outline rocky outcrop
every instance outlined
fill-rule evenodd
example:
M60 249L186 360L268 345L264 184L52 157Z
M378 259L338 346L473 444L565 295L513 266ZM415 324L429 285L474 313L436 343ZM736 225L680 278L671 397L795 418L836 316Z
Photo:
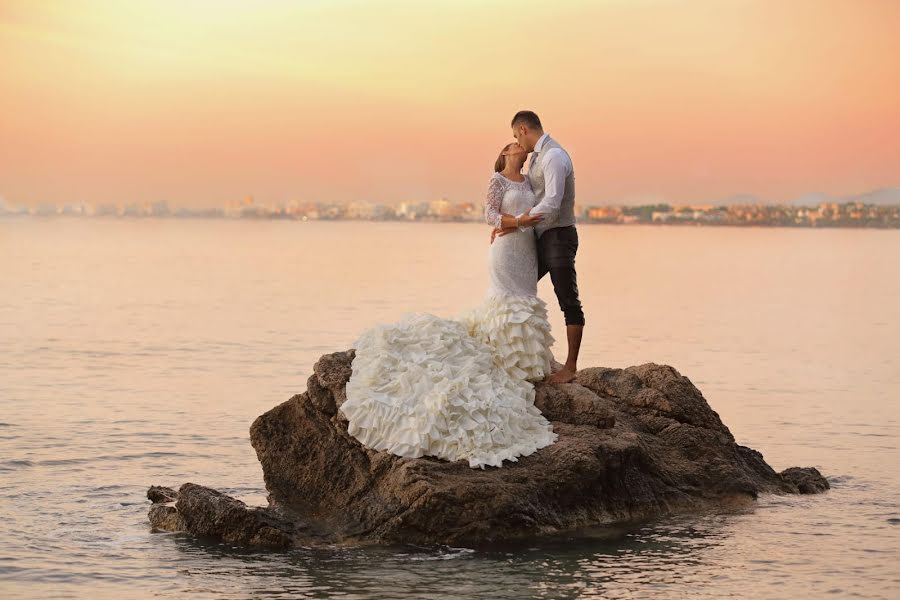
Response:
M153 502L149 514L150 523L154 529L166 531L185 531L200 537L207 537L239 545L278 548L289 548L299 539L310 536L310 532L304 528L295 516L282 517L275 508L249 508L241 501L209 488L191 483L186 483L176 492L170 488L152 486L148 492L148 498ZM174 506L167 504L174 501Z
M830 485L817 469L810 467L803 468L799 467L791 467L781 472L780 476L785 480L795 487L800 494L814 494L823 492L830 489Z
M347 433L347 424L340 411L353 358L353 350L322 356L307 383L307 390L258 417L249 430L269 493L269 507L254 509L210 489L186 483L177 493L152 487L150 493L161 502L151 507L151 523L158 529L216 537L235 543L284 547L317 541L349 542L474 544L548 534L586 526L630 522L669 513L751 501L761 493L812 493L829 489L826 479L814 468L793 468L777 474L757 451L739 444L689 379L669 366L650 363L625 369L593 368L580 371L575 382L561 385L537 384L535 403L560 435L556 443L500 468L472 469L463 461L451 463L429 457L407 459L367 449Z

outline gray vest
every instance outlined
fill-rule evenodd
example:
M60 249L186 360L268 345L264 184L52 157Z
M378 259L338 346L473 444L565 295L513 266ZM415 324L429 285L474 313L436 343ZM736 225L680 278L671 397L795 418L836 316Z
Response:
M545 230L552 228L572 225L576 223L574 207L575 197L575 179L573 166L572 173L565 178L563 196L561 200L558 218L554 219L548 215L547 217L535 226L535 232L539 238ZM552 148L558 148L564 152L571 162L571 158L565 150L552 138L548 135L544 140L540 154L533 154L527 175L538 203L544 199L545 191L545 180L541 164L541 154Z

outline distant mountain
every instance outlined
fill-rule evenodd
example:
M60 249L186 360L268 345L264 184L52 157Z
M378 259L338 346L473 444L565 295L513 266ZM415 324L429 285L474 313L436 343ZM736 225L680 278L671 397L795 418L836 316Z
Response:
M617 206L640 206L664 204L669 203L664 196L659 194L646 193L644 194L634 194L622 197L611 198L607 200L601 201L601 204Z
M797 198L787 202L788 205L793 206L813 207L823 203L841 201L839 198L834 198L824 193L816 192L804 194Z
M831 195L821 192L810 192L793 199L785 201L776 201L765 199L749 193L738 193L722 198L704 201L698 200L692 202L687 200L677 201L667 200L663 195L634 195L622 198L603 200L597 204L603 205L620 206L641 206L663 204L667 204L671 206L694 205L723 206L748 205L779 205L799 207L816 207L823 203L835 203L858 202L875 205L900 205L900 187L892 187L844 197Z
M885 188L857 195L844 197L842 201L847 202L861 202L866 204L883 205L900 205L900 187L893 187L891 188Z
M891 188L885 188L859 194L840 197L836 196L832 196L822 193L811 193L805 194L787 203L793 206L806 206L808 207L817 206L822 203L827 203L832 202L836 203L857 202L873 205L900 205L900 187L895 187Z
M757 197L751 194L739 193L726 197L726 198L708 202L709 205L716 206L747 205L755 205L764 203Z

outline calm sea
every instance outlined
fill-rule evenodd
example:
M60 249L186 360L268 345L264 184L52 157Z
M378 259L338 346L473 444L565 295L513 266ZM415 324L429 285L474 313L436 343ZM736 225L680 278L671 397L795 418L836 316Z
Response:
M669 363L693 380L741 443L760 450L774 468L815 465L832 481L832 491L814 497L762 497L750 511L672 517L628 529L488 551L444 547L302 549L289 553L251 552L149 531L145 493L150 484L205 483L254 504L265 504L261 471L248 439L249 424L261 413L304 389L312 364L323 353L349 348L362 328L417 310L450 317L480 300L486 285L487 226L472 224L437 224L34 218L0 221L0 598L269 597L547 598L900 597L900 231L619 226L581 225L578 270L587 323L581 366L623 367L646 362ZM552 308L555 333L564 327L548 280L539 289Z

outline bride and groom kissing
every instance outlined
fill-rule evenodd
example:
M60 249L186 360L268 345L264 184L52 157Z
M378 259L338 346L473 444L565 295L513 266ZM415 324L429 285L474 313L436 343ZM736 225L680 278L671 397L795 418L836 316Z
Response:
M408 313L395 323L377 325L363 332L355 342L355 355L341 411L348 422L348 432L366 447L409 458L430 456L451 461L467 460L470 467L500 466L504 460L515 461L557 441L551 424L534 405L534 382L567 383L575 378L584 320L578 292L574 261L578 245L574 208L574 169L569 154L544 131L539 118L533 111L519 111L510 122L515 141L505 145L495 164L485 202L485 219L492 228L488 256L488 289L483 302L452 320L425 313ZM537 281L548 273L565 319L568 353L565 365L553 373L552 338L545 304L537 295ZM527 174L521 172L530 152Z

